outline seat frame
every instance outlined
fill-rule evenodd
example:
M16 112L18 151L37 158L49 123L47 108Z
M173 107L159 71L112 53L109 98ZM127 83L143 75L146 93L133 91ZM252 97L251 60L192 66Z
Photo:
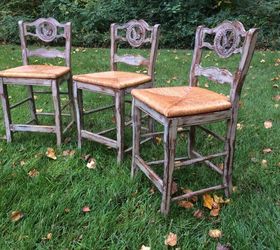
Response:
M78 147L81 148L83 138L85 138L100 143L117 150L117 162L120 163L124 160L124 153L128 152L132 150L132 146L125 149L124 140L124 136L125 126L132 125L131 121L125 123L125 103L131 103L131 101L125 101L125 95L129 94L133 88L149 88L154 86L154 74L156 57L157 53L159 33L159 24L150 27L144 20L132 20L124 24L119 24L113 23L110 28L111 36L111 42L110 61L111 71L117 71L117 63L124 63L133 66L147 66L147 75L151 76L151 81L131 87L120 89L116 89L96 84L90 84L80 81L74 80L74 88L73 86L75 104L78 136ZM116 127L95 133L88 131L84 129L84 116L90 114L113 108L114 108L116 124ZM108 95L114 97L114 104L104 107L97 108L87 111L83 111L83 90ZM128 42L131 47L136 48L145 43L151 43L150 57L147 59L139 55L127 55L121 56L117 55L117 46L120 41L124 42ZM117 139L114 140L103 135L116 129L117 133ZM124 37L118 34L118 30L126 30L126 36ZM153 132L153 122L150 118L149 125L149 130ZM141 142L144 143L152 138L147 138ZM141 37L136 39L134 32ZM151 33L151 36L146 35L147 31ZM137 34L137 29L141 32Z
M232 173L236 130L239 101L242 87L252 58L255 46L258 29L251 29L246 32L242 24L236 21L232 22L226 21L212 30L202 26L197 27L194 53L190 73L190 86L197 86L198 76L204 76L218 83L229 83L231 86L230 100L232 104L231 108L227 110L201 114L178 117L167 117L159 113L142 102L133 96L132 117L133 115L133 147L131 175L132 179L140 168L144 173L153 183L162 194L161 208L161 212L166 215L169 213L171 201L177 201L189 198L193 196L216 190L224 190L226 196L230 196L232 189ZM176 184L173 180L173 174L174 168L186 166L202 162L222 176L222 183L214 186L205 188L185 194L173 197ZM147 114L158 122L164 126L164 159L150 162L146 162L140 155L141 121L140 117L142 112ZM234 53L241 53L241 59L238 68L233 77L229 71L214 67L202 68L200 65L203 46L213 50L221 57L226 58L230 56ZM223 151L213 154L205 156L200 154L195 147L195 135L197 127L215 138L225 143ZM181 127L189 127L188 148L188 157L175 158L176 146L176 136ZM201 125L220 121L225 120L227 124L227 132L225 137L217 134ZM227 40L227 31L236 37L230 52L225 49L217 48L217 46ZM153 171L151 165L164 164L164 169L163 180ZM209 160L218 157L224 157L224 165L223 170ZM206 34L215 34L214 45L204 41ZM238 47L240 40L240 36L244 38L243 47Z
M30 78L10 77L0 77L0 94L2 103L6 133L6 138L7 142L11 142L13 137L13 133L17 131L42 132L47 133L56 133L57 145L61 145L62 141L62 135L74 124L74 119L69 123L63 131L62 126L62 116L71 116L75 118L74 113L73 88L72 84L71 61L71 24L70 22L63 24L52 18L40 18L33 22L27 22L19 21L20 36L23 65L28 65L29 61L28 58L34 56L46 58L53 58L58 57L64 59L66 66L70 68L70 72L63 75L55 79ZM40 49L31 50L27 48L27 43L26 36L32 36L48 43L58 38L65 38L65 50L61 51L54 49L38 48ZM18 107L28 101L30 107L31 117L32 119L24 124L13 124L11 117L11 109ZM34 94L52 94L52 98L54 107L54 113L40 113L36 112L36 108ZM23 85L27 87L28 97L21 101L13 105L10 105L8 95L7 85ZM55 125L51 126L42 125L38 125L38 115L54 116L55 120ZM60 94L69 95L69 101L62 108L60 102ZM59 88L60 84L65 81L67 81L68 87L68 92L60 92ZM50 91L34 91L32 86L41 86L50 88ZM62 112L69 104L71 109L71 114L63 114ZM35 27L35 33L28 31L28 27ZM59 33L57 29L63 29L63 33Z

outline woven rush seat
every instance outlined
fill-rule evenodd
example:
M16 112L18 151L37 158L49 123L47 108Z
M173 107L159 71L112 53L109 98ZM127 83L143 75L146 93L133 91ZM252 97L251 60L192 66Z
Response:
M73 80L85 83L103 86L115 89L122 89L139 85L148 82L152 80L150 76L143 74L135 73L131 72L113 71L109 71L105 72L92 73L88 74L78 75L73 76Z
M172 117L193 115L212 112L226 110L231 108L231 104L227 97L209 90L197 87L187 87L184 86L180 87L164 87L160 88L140 89L134 89L131 94L139 100L163 115L167 117Z
M13 68L12 68L2 71L0 71L0 77L15 78L30 78L37 79L56 79L60 77L69 72L70 72L70 68L69 67L61 66L39 65L23 65L25 66L21 66Z

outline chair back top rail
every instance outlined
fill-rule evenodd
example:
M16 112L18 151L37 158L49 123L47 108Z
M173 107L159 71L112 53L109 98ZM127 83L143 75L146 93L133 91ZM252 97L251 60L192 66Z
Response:
M63 23L59 23L56 19L52 18L40 18L32 22L28 22L20 21L18 22L20 31L20 35L22 54L23 62L24 66L28 64L28 58L34 56L46 58L54 58L58 57L60 58L64 58L66 66L71 67L71 22ZM59 38L65 38L65 47L63 51L55 49L40 48L34 50L28 49L27 44L27 36L35 37L42 41L46 43L50 43ZM33 30L31 31L31 27Z
M117 70L117 63L123 63L134 66L146 66L148 69L148 74L154 79L154 74L155 62L157 53L159 34L159 23L153 26L149 26L144 20L132 20L124 24L117 24L115 23L111 24L111 70ZM117 54L118 44L121 42L126 42L133 48L138 48L147 43L151 44L150 48L149 57L145 58L140 55L125 55L121 56ZM120 34L121 31L124 34Z
M223 84L227 83L231 85L230 101L233 102L237 95L239 96L252 58L255 46L258 29L254 28L246 31L242 23L238 21L225 21L213 29L202 26L198 26L196 33L194 53L190 73L190 86L197 86L198 76L203 76L215 82ZM221 58L225 59L230 57L234 54L240 54L241 58L238 66L236 72L232 73L227 69L215 67L201 67L202 51L205 47L213 51ZM214 35L213 44L205 40L207 34Z

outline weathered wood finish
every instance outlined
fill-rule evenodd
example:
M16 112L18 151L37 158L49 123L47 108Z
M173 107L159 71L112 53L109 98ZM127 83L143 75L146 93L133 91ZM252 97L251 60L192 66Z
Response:
M72 75L71 72L63 75L54 80L52 79L45 79L35 78L37 79L13 77L15 78L4 77L0 79L1 83L1 95L6 133L7 142L11 142L12 138L12 132L21 131L55 133L57 138L57 145L59 146L62 141L62 134L68 130L74 122L72 120L63 131L62 128L62 115L61 111L67 107L60 108L60 97L59 86L62 82L67 81L68 87L67 93L69 97L69 101L68 105L70 105L72 117L74 118L74 107L72 89ZM71 67L71 23L62 24L51 18L40 18L33 22L27 22L19 21L19 25L22 55L23 65L28 65L29 61L28 62L29 57L36 56L47 58L52 58L59 57L65 59L65 64L67 67ZM34 96L33 86L40 86L49 87L51 91L36 91L37 94L52 94L54 109L54 113L36 113L36 108ZM33 50L28 49L27 44L27 36L32 36L37 38L42 41L49 43L59 38L65 38L65 49L62 51L55 49L51 49L41 48ZM10 110L17 107L26 102L28 100L32 119L28 124L12 124ZM25 99L13 105L9 106L7 89L7 85L23 85L27 87L28 97ZM54 115L55 121L55 126L50 126L38 125L37 115ZM29 27L35 27L35 34L29 31ZM37 125L30 125L30 123L34 123ZM59 34L59 30L64 31Z
M228 110L203 114L180 117L168 118L152 109L144 103L134 97L132 110L133 114L133 139L132 172L131 176L134 177L138 168L142 170L155 185L161 190L162 194L161 212L166 215L169 211L170 207L170 201L176 201L189 198L195 195L199 195L208 192L223 189L228 197L232 191L232 171L234 152L234 147L237 121L238 105L242 87L253 55L257 34L257 29L251 29L246 32L243 26L240 22L229 22L227 21L213 29L209 29L203 26L197 28L195 45L193 59L189 77L190 77L190 86L196 86L198 81L198 77L202 76L219 83L229 83L231 87L230 96L232 107ZM210 168L222 176L222 184L202 189L186 194L171 198L172 194L172 176L174 169L200 162L203 162ZM147 114L164 126L164 160L160 160L149 162L145 162L140 155L140 131L141 129L140 110ZM201 64L203 46L215 51L221 58L229 58L232 54L241 53L241 59L237 71L233 74L227 70L214 67L203 68ZM224 151L210 155L204 156L199 153L195 147L195 136L197 128L201 129L215 138L225 143ZM178 126L189 127L188 148L188 157L175 158L176 146L176 137ZM221 136L201 125L211 123L218 121L227 121L227 132L226 137ZM155 165L164 163L164 174L162 179L151 169L151 165ZM224 157L225 159L223 171L210 160L217 157ZM215 34L213 45L204 41L206 34ZM241 44L242 38L244 38L243 44ZM158 185L162 182L162 186Z
M124 140L124 136L125 126L129 124L125 122L125 95L130 93L133 88L149 88L153 86L154 80L154 71L158 45L159 33L159 25L150 26L143 20L132 20L125 24L111 24L111 45L110 66L112 71L117 71L117 63L124 63L133 66L143 66L148 68L147 73L153 79L150 81L139 85L135 87L129 87L122 89L116 89L92 84L88 84L80 81L74 81L74 95L77 125L78 135L78 146L80 149L82 142L82 138L86 138L108 146L108 142L111 143L111 147L117 149L117 162L121 163L124 157L124 153L132 150L132 146L125 149ZM115 108L114 111L115 113L116 123L117 141L113 140L102 135L114 130L115 128L106 129L106 130L95 133L93 133L83 130L82 120L84 115L95 113L113 107L109 106L99 108L88 111L83 111L83 104L81 100L82 90L113 96L113 100ZM149 58L145 58L140 55L125 55L121 56L117 54L118 44L120 42L126 42L131 46L135 48L139 47L143 44L150 43L151 45ZM149 124L150 132L153 132L153 122L150 118ZM119 30L124 30L126 35L123 37L119 35ZM147 138L141 142L142 143L148 140Z

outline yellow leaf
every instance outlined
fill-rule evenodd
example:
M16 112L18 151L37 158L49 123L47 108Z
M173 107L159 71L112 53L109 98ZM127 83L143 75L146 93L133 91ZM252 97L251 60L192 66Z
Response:
M267 160L263 159L261 162L262 167L267 167Z
M162 139L162 138L157 136L156 138L155 136L156 144L159 145L161 143Z
M222 232L220 230L216 229L211 229L213 230L209 230L208 235L212 238L220 238L222 236Z
M210 197L212 196L208 194L204 194L203 197L203 206L206 207L211 210L212 208L213 203L214 201L212 197Z
M170 246L175 246L177 243L177 235L171 232L170 232L166 238L165 241L165 245Z
M49 158L53 159L54 160L58 159L57 158L55 152L53 148L47 148L46 156Z
M24 214L20 211L14 211L12 212L10 217L13 222L16 222L20 220L24 217Z

